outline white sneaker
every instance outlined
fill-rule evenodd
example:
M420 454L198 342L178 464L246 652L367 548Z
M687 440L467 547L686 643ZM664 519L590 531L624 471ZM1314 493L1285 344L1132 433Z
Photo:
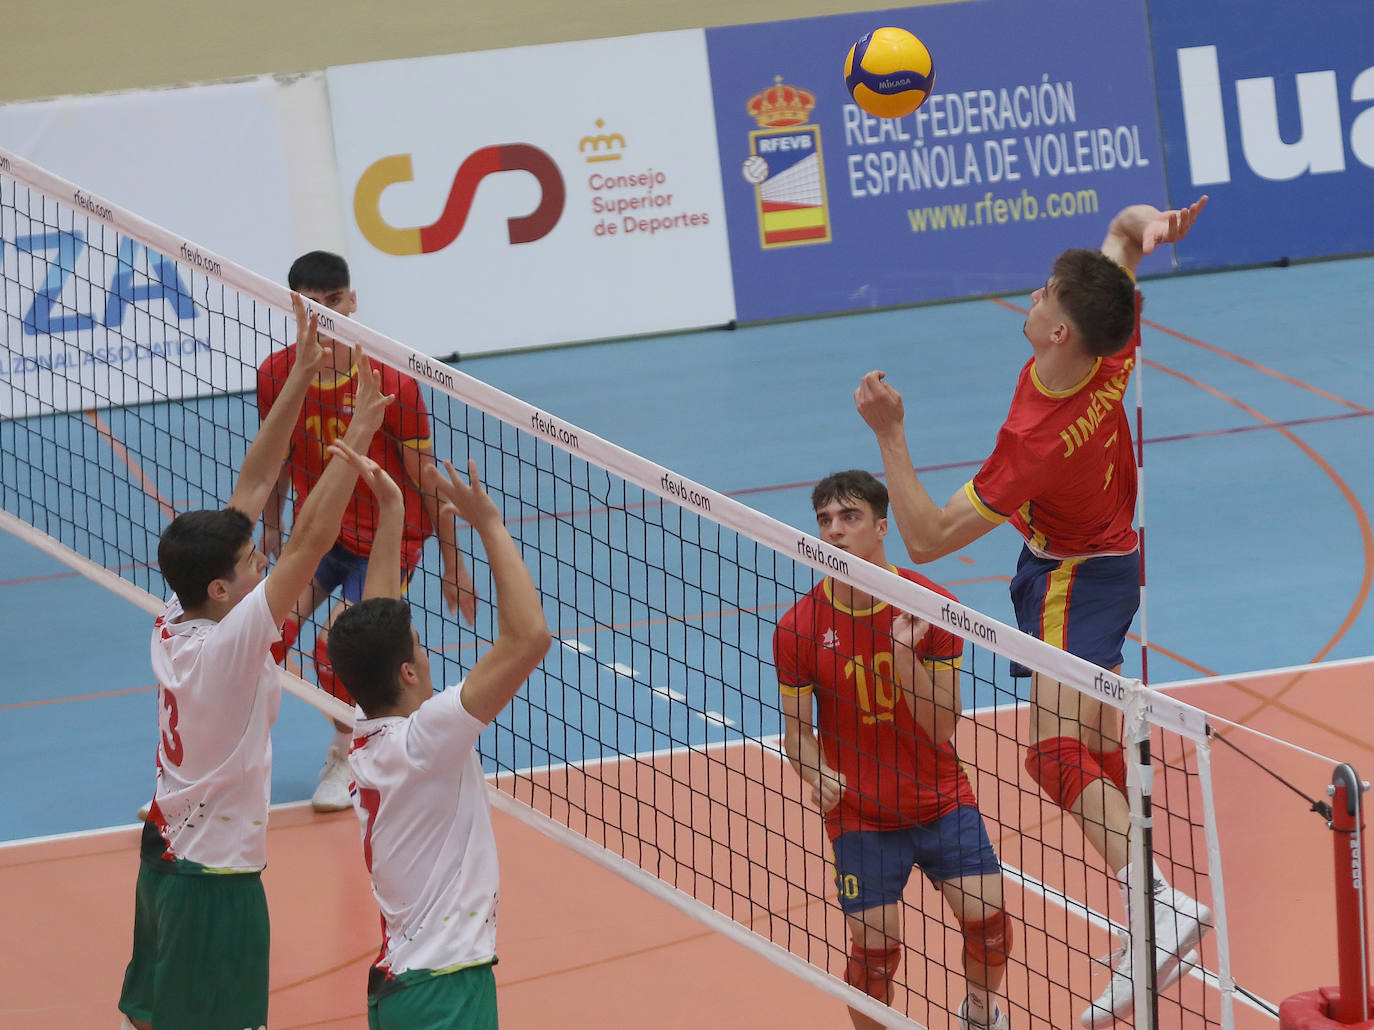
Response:
M968 1002L967 996L959 1009L957 1014L959 1030L1008 1030L1009 1020L1005 1013L994 1003L993 1011L991 1020L985 1024L970 1019L967 1014Z
M1176 982L1185 971L1199 962L1196 945L1211 927L1211 909L1157 879L1154 897L1157 989L1162 990ZM1132 955L1128 935L1123 935L1123 945L1111 958L1111 978L1105 990L1081 1015L1081 1024L1089 1030L1105 1026L1133 1010L1134 990L1132 979Z
M1081 1014L1081 1024L1088 1030L1104 1027L1129 1014L1133 1008L1134 988L1131 977L1132 959L1128 944L1123 946L1104 959L1094 959L1110 966L1112 977L1106 989L1090 1007ZM1200 964L1200 953L1194 949L1189 951L1180 959L1168 956L1171 961L1165 966L1157 967L1156 980L1158 991L1163 991L1179 980L1184 974Z
M327 753L326 760L319 776L319 783L311 799L313 810L317 812L329 812L345 810L351 808L350 792L351 774L348 766L345 753L337 748L331 747Z
M151 809L151 801L141 806L137 811L137 820L140 822L145 822L149 817Z

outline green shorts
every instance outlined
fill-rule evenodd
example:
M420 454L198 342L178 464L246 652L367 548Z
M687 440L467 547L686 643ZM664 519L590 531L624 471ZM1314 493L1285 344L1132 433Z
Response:
M118 1008L130 1018L151 1023L158 1030L258 1030L267 1026L270 933L266 900L260 873L184 874L162 870L144 860L138 874L132 959L127 967Z
M495 980L491 962L452 971L410 970L386 984L386 989L368 995L368 1030L497 1030L498 1024Z

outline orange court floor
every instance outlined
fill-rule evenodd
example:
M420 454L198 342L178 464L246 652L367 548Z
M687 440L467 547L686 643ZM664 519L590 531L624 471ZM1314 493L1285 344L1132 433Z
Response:
M499 810L494 817L502 868L497 985L503 1027L741 1027L834 1028L848 1025L843 1003ZM1290 790L1258 767L1310 788L1329 772L1320 752L1370 766L1371 744L1349 726L1368 723L1370 663L1350 662L1194 682L1171 689L1181 699L1248 728L1216 727L1249 757L1213 741L1212 754L1233 974L1240 985L1274 1004L1290 994L1334 981L1335 963L1330 831ZM0 873L10 927L8 957L0 967L0 1023L9 1030L78 1030L119 1024L115 1004L130 943L138 829L132 826L12 844L0 849ZM265 880L273 922L271 1016L272 1030L365 1027L365 974L380 942L378 917L360 857L356 818L349 812L320 816L298 803L273 809ZM1014 1027L1077 1026L1075 999L1044 975L1046 937L1036 929L1040 920L1065 921L1087 949L1107 950L1106 930L1057 912L1043 896L1012 887L1006 904L1019 925L1006 987ZM991 823L1000 855L1012 867L1036 862L1029 839L1048 839L1059 814L1047 805L1019 808L1023 826L1008 825L1008 806L999 804ZM961 739L961 752L1015 747L1005 711L982 713ZM741 777L750 761L776 767L767 776L798 806L802 787L773 752L747 741L737 747L754 758L723 763ZM1193 974L1170 992L1213 1022L1221 1008L1216 988ZM940 1004L939 984L929 983L930 1004L914 994L893 1003L930 1027L953 1025ZM1234 1007L1237 1028L1272 1027L1276 1019L1243 1001ZM791 910L785 919L754 919L756 930L811 921ZM1107 887L1089 877L1087 905L1101 912ZM919 906L939 899L914 879L907 900ZM806 903L825 922L835 899L817 894ZM916 973L935 956L908 951L905 968ZM1000 785L979 781L980 798L986 811ZM1302 742L1306 752L1266 739L1265 732ZM1210 937L1202 961L1216 970L1216 942ZM603 802L617 777L601 774L597 782ZM1054 869L1021 869L1048 884ZM565 770L560 791L581 773ZM683 756L642 760L653 765Z

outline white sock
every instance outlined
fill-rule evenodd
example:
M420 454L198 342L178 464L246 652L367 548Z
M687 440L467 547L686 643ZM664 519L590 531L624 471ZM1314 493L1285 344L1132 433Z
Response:
M1130 924L1131 902L1130 886L1132 869L1136 866L1133 862L1129 862L1126 866L1116 873L1120 888L1125 915L1124 921L1128 928ZM1151 865L1152 871L1151 890L1156 894L1167 888L1168 884L1158 864L1152 861Z
M964 1013L971 1022L988 1026L991 1022L994 1008L991 996L987 990L969 984Z
M342 730L336 728L331 742L330 747L337 750L341 753L346 756L350 750L352 737L352 732L351 728Z

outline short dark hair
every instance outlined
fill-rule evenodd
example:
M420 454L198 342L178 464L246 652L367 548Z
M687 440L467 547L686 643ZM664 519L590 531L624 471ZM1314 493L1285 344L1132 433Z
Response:
M1053 268L1056 298L1079 331L1085 350L1097 357L1111 356L1121 350L1134 334L1136 322L1135 285L1129 273L1121 266L1101 252L1084 249L1068 249L1056 259Z
M299 257L292 265L288 274L288 287L293 290L329 291L349 288L351 280L348 265L344 258L334 253L323 251L313 251Z
M231 579L245 545L251 543L254 525L245 514L233 508L218 510L194 510L177 515L161 534L158 549L158 562L164 578L185 609L197 609L208 600L208 587L214 579Z
M415 660L415 642L411 632L411 611L408 602L394 598L370 598L351 606L338 617L329 631L326 650L334 673L358 705L369 715L395 707L401 696L399 676L402 664Z
M819 482L813 489L811 498L813 510L818 510L834 501L850 498L857 498L868 503L876 519L886 518L888 513L888 489L868 471L855 469L830 474Z

